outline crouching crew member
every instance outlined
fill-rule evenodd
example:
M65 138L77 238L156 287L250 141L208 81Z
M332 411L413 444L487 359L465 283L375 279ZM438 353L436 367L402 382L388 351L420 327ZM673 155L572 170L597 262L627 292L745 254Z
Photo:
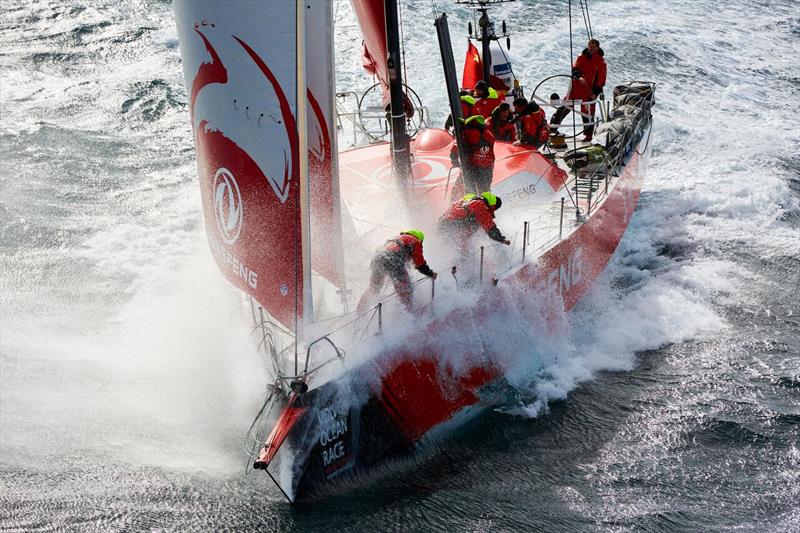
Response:
M550 132L545 112L536 102L529 102L523 96L515 99L513 103L516 115L513 121L517 124L518 130L518 140L514 143L515 145L530 146L538 149L548 140Z
M465 120L461 130L466 153L467 161L461 162L462 172L462 178L466 192L473 192L478 193L491 189L495 157L494 150L495 137L485 126L483 115L473 115ZM453 166L459 166L459 153L457 144L453 144L450 156Z
M454 203L439 220L439 231L454 240L460 248L461 256L465 254L467 244L472 235L481 227L491 239L506 245L512 244L500 231L494 221L496 210L500 208L502 204L501 199L490 192L485 192L478 196L471 194L465 195L461 200Z
M379 294L387 276L392 280L396 292L407 310L411 312L411 302L412 290L406 266L407 261L412 261L417 270L423 275L436 279L437 273L431 270L426 261L423 254L424 233L413 228L402 232L396 237L387 241L383 247L372 259L370 285L358 303L357 312L363 312L370 305L371 299Z
M516 137L516 128L511 119L511 114L510 105L504 102L498 106L493 110L490 118L486 120L486 126L492 133L497 141L513 142Z

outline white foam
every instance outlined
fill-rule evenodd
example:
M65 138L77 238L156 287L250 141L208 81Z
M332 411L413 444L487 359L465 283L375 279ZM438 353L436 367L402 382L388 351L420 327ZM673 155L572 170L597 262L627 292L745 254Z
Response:
M667 5L612 3L593 21L610 65L607 97L616 81L643 76L641 65L628 65L619 52L631 42L656 46L655 54L672 54L666 62L655 56L648 68L661 84L657 97L653 160L638 211L611 266L591 294L570 316L560 318L558 335L530 328L530 316L513 308L500 310L482 330L502 351L515 356L510 382L522 393L523 401L507 411L537 417L552 400L560 399L599 372L634 368L638 351L724 333L726 326L716 307L747 298L749 284L761 279L760 273L746 271L732 250L744 249L759 256L796 255L800 242L796 230L782 221L783 214L799 207L776 161L799 146L795 103L778 77L797 69L792 43L774 39L769 29L756 40L738 13L718 12L722 38L715 31L685 32L681 28L706 24L705 11L679 16ZM3 316L3 351L28 362L47 361L55 375L3 375L3 443L40 442L58 430L61 440L150 463L225 468L238 461L238 451L225 439L241 434L259 403L267 367L254 352L240 298L216 270L204 241L191 149L173 169L150 171L149 153L143 148L142 173L117 187L128 196L103 198L116 207L130 201L130 210L110 210L108 215L73 214L74 224L92 229L89 239L43 255L42 265L84 261L112 275L97 282L102 295L86 304L95 308L75 319L73 335L54 334L52 323L68 320L60 308L22 310L10 329L7 316ZM153 9L153 14L136 13L158 28L149 46L138 50L140 43L83 70L37 69L15 64L4 70L3 95L14 98L3 105L5 133L33 130L42 119L69 128L97 131L110 138L140 129L159 142L175 144L176 152L192 142L187 111L175 111L154 125L127 124L119 112L131 84L163 78L176 93L185 96L175 45L175 32L166 9ZM562 16L529 31L514 26L515 72L529 91L542 76L568 70L566 19ZM406 24L409 81L432 112L432 125L440 125L447 114L440 67L427 24ZM348 3L340 2L337 53L340 89L366 89L374 81L360 70L360 38ZM446 358L457 364L466 344L484 340L474 328L466 332L456 327L441 338ZM467 10L455 6L450 25L459 68L467 45L459 36L468 21ZM398 320L380 348L403 342L418 333L417 324ZM74 280L41 275L44 294ZM521 3L498 8L498 15L527 13L533 9ZM450 301L440 291L436 312L469 301ZM73 30L74 22L49 25L52 34ZM106 19L89 9L80 19L87 24ZM83 180L106 161L89 159ZM678 258L660 252L664 246L686 249ZM657 32L650 36L631 30L631 21ZM719 50L714 41L727 38L736 52ZM354 364L371 354L372 349L349 353ZM11 294L13 302L27 302L25 294ZM31 30L42 36L46 20ZM436 267L437 247L431 247L431 263ZM616 277L626 279L623 290L615 286ZM771 69L771 78L753 69ZM28 418L8 418L18 410Z

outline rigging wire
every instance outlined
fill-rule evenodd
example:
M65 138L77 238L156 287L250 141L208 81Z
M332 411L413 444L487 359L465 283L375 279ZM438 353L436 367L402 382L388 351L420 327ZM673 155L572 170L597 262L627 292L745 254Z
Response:
M404 29L403 19L402 0L398 0L397 4L399 12L400 40L403 69L403 77L404 83L403 89L406 100L410 100L408 92L409 81L407 71L407 65L405 52ZM407 124L410 120L407 117Z
M431 6L434 17L434 18L438 18L439 16L439 12L437 7L436 0L431 0Z
M574 57L573 38L572 15L572 0L569 0L568 5L569 32L570 38L570 43L569 70L572 74L572 58ZM576 191L576 197L573 201L576 209L576 215L580 215L580 209L577 203L578 199L577 181L578 179L577 166L573 169ZM576 120L576 114L573 108L572 119L572 131L575 132L577 127ZM573 143L573 151L577 151L577 134L575 134L572 139ZM571 200L572 196L565 183L565 187L570 195ZM570 93L569 96L573 96Z
M592 38L591 28L588 19L588 3L584 10L584 0L579 0L580 5L583 19L588 38L588 40Z
M588 4L588 0L583 0L585 4L586 8L586 17L588 22L588 26L589 38L593 38L593 33L591 23L589 8Z

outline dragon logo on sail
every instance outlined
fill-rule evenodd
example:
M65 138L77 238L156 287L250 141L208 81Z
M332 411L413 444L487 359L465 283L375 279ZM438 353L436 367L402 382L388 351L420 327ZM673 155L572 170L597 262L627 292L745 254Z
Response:
M229 170L223 167L217 170L214 181L214 212L217 224L224 242L229 245L234 244L238 239L241 231L243 219L243 204L239 187L234 177Z

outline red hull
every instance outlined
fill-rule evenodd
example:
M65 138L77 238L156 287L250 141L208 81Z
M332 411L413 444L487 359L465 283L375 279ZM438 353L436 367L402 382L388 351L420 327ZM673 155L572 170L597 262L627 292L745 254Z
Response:
M644 176L644 161L640 161L640 153L635 152L624 169L620 180L587 222L578 227L572 234L544 253L537 262L526 263L511 275L499 281L499 286L509 286L512 290L503 293L521 300L514 303L521 306L534 293L550 292L560 296L565 310L570 310L589 289L605 267L616 249L635 210ZM398 353L386 358L396 364L385 370L382 395L388 411L410 441L415 441L439 424L455 416L459 410L480 402L478 391L503 373L504 354L493 353L484 346L475 347L482 365L463 369L459 374L442 363L435 343L415 344L413 352ZM467 330L473 321L478 328L496 311L490 296L481 300L482 306L468 314L458 311L430 325L423 338L436 339L439 329L448 330L450 324L459 323Z
M366 388L367 402L357 407L341 408L336 383L329 383L307 393L299 401L317 416L297 417L297 405L284 412L277 425L282 440L288 433L293 448L306 448L305 455L294 457L294 485L289 492L301 499L324 490L341 479L367 470L385 459L410 452L419 441L437 427L450 421L470 408L481 405L483 391L504 376L509 355L493 350L493 339L480 337L461 344L457 367L444 355L440 337L460 331L482 331L503 304L522 308L535 299L549 295L545 300L563 304L563 310L570 310L588 290L607 264L618 245L635 210L644 176L647 156L634 150L609 194L593 208L591 217L556 244L541 254L536 262L524 263L498 281L497 287L488 285L477 307L456 309L429 324L413 344L379 354L349 374L350 381ZM562 172L538 154L516 152L517 148L509 146L501 168L514 167L551 176L556 186ZM255 466L265 469L275 454L275 447L266 446ZM346 160L351 168L359 159L370 160L368 151L355 151ZM495 177L495 184L513 177L514 171ZM362 187L375 177L362 176ZM443 193L443 183L432 187ZM342 182L353 184L352 176ZM423 199L425 188L420 188Z

